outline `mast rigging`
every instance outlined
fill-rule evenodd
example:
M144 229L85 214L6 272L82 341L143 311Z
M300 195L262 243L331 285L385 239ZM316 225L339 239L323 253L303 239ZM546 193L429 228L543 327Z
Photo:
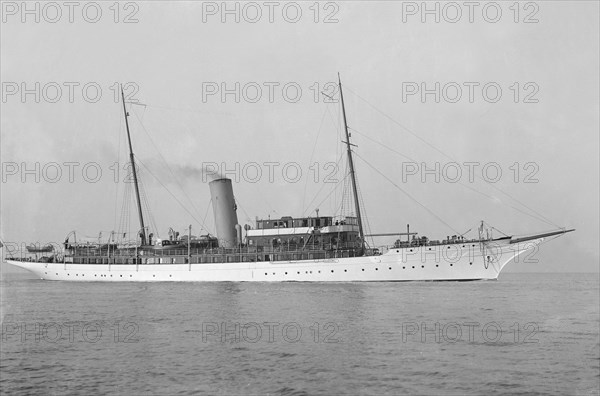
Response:
M356 179L353 161L351 146L354 146L350 142L350 135L348 130L347 119L345 109L342 87L340 74L338 72L338 79L344 124L346 137L346 142L349 165L350 169L351 179L353 190L354 201L356 210L357 219L359 230L359 234L361 241L361 246L364 252L365 242L365 238L363 229L362 220L359 201L357 189Z
M128 122L128 113L126 110L124 94L122 84L121 86L121 92L123 107L128 140L130 155L130 161L132 169L133 178L139 217L140 229L141 244L142 246L146 244L146 233L145 229L139 190L136 169L134 160L134 156L132 148L130 133Z

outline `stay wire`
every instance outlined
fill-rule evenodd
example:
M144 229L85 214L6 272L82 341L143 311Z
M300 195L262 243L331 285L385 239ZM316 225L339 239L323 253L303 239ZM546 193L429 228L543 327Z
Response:
M197 223L197 224L201 226L201 229L208 230L205 225L201 221L196 218L194 214L190 212L187 208L158 178L151 171L138 157L137 162L138 162L147 170L149 174L153 176L153 177L175 200Z
M498 200L503 204L521 213L534 219L553 226L558 227L557 225L549 221L534 215L521 209L509 204L504 202L498 198L494 197L474 188L463 182L458 181L458 185L459 184L468 189L489 199L493 201ZM409 160L409 161L417 163L417 161L398 151L370 137L366 134L350 127L348 128L374 143L400 156ZM492 184L489 185L493 186Z
M460 233L440 217L426 206L414 198L410 194L400 187L385 175L358 154L354 153L357 157L367 164L373 170L402 192L409 198L423 208L439 221L458 234Z
M173 171L164 157L154 142L151 136L146 129L143 123L136 111L132 112L135 114L144 132L148 137L151 143L167 168L168 169L177 185L185 196L189 202L191 207L199 214L200 214L199 210L196 207L194 203L184 189Z
M386 113L380 110L365 99L361 96L349 88L345 85L346 89L355 95L373 109L403 129L407 132L447 158L455 162L459 162L451 156L447 154L412 131L408 128L397 121ZM512 196L493 184L483 178L476 175L476 177L482 180L488 184L493 188L516 202L521 205L525 208L538 216L539 216L538 220L542 220L549 224L553 225L559 228L561 227L548 219L544 216Z

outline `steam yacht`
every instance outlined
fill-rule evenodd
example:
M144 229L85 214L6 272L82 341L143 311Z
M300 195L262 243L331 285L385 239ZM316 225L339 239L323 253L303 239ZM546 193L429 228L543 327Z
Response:
M190 282L213 281L250 281L269 282L302 281L313 282L495 280L509 262L534 253L545 238L555 237L573 230L561 229L551 232L520 237L512 236L493 237L482 221L476 237L472 238L456 235L439 240L432 240L409 230L390 234L365 234L353 158L352 146L348 129L341 80L338 84L344 124L345 142L354 210L353 215L339 216L320 216L318 212L313 216L257 219L254 225L241 226L238 221L232 181L224 177L217 177L209 183L216 233L193 238L190 228L185 236L171 230L168 239L160 240L149 233L144 218L132 145L125 99L121 89L131 168L140 228L134 246L124 246L111 239L106 243L78 243L75 232L70 233L62 246L28 247L27 251L8 250L5 245L6 262L29 271L42 279L68 281L147 282L166 281ZM390 236L397 238L391 246L376 247L367 245L367 237Z

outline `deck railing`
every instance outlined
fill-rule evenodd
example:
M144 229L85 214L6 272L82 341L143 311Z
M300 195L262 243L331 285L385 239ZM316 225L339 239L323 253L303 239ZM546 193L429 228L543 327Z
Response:
M417 243L403 243L399 245L378 246L363 252L353 243L324 244L316 245L309 244L303 247L291 244L282 244L278 246L244 246L236 248L194 248L190 249L179 247L175 249L152 249L142 248L112 249L93 247L77 247L67 250L67 255L62 251L55 251L54 255L46 256L36 255L22 251L14 251L7 255L6 260L93 264L174 264L205 263L248 262L314 260L332 259L365 255L370 256L383 254L390 250L399 249L417 248L423 246L429 247L458 244L477 243L482 241L471 239L459 240L429 241L425 244Z

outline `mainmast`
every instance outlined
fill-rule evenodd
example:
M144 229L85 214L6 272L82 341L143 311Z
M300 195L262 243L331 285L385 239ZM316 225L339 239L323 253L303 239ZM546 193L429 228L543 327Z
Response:
M136 169L134 161L134 157L130 135L129 127L128 122L128 112L126 111L125 100L122 85L121 87L121 91L127 134L129 146L130 156L130 161L132 169L134 185L135 189L138 211L140 227L141 227L140 233L142 246L146 244L146 235L143 217L140 196L137 177Z
M353 190L354 201L355 205L357 218L359 229L359 235L361 239L361 245L364 251L365 244L365 240L360 209L358 193L357 188L356 178L353 161L350 139L350 135L348 129L347 121L344 102L342 89L341 78L338 72L338 78L342 108L344 123L346 138L347 152L350 170L351 179Z

